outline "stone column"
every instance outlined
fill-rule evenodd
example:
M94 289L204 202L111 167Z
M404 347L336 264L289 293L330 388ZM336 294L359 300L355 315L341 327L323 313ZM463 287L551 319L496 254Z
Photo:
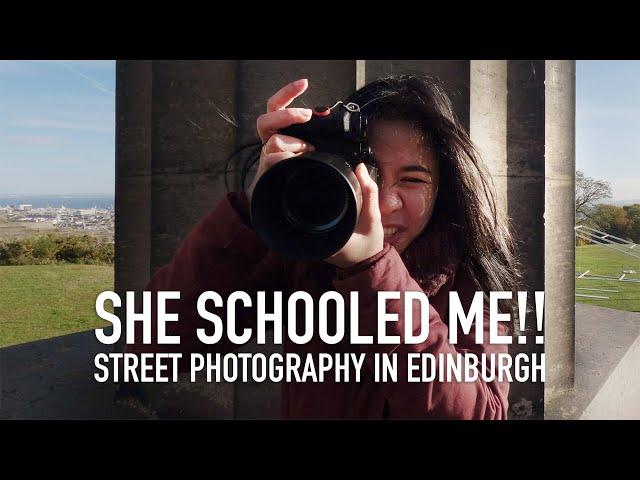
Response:
M455 113L465 127L469 129L469 94L470 62L466 60L366 60L364 66L366 83L387 75L398 74L411 74L428 75L440 81L445 91L452 101Z
M520 290L526 290L532 298L532 292L545 289L544 278L544 241L545 237L544 212L545 180L544 176L545 116L545 62L533 60L507 61L507 209L517 243L517 247L523 268L523 283ZM510 417L515 418L538 419L544 416L544 385L540 383L513 383L510 394ZM529 314L527 318L527 344L521 345L516 343L511 346L511 354L526 353L543 353L544 345L535 345L535 314ZM535 305L531 297L529 305Z
M334 61L310 60L300 61L240 61L238 67L238 117L239 129L238 133L239 145L245 144L257 138L255 122L257 117L266 111L266 103L269 97L286 84L300 78L309 78L309 89L291 105L311 108L317 105L332 104L348 95L354 90L356 82L356 60ZM235 418L280 418L280 385L269 382L252 383L236 383L235 388ZM254 341L239 350L243 352L261 352L267 354L281 351L281 346L269 345L273 338L271 331L267 338L267 345L258 346Z
M545 344L547 365L546 372L545 405L550 403L557 396L574 387L575 335L575 234L575 61L546 61L545 131L545 225L545 265Z
M512 384L510 395L510 418L542 418L544 414L544 400L556 389L571 388L573 375L574 237L573 233L574 157L575 74L574 62L522 61L471 61L470 131L496 186L500 211L509 217L518 245L518 250L523 265L524 283L521 288L528 291L546 290L545 319L545 346L535 345L535 313L528 314L526 332L529 342L525 345L512 344L511 353L546 353L546 386L532 383Z
M150 190L151 150L151 123L152 119L151 98L152 61L118 61L116 67L116 174L115 197L115 290L122 296L126 290L141 290L149 279L150 265L150 222L151 200Z
M219 112L234 115L236 108L236 61L153 61L152 142L152 158L151 263L152 273L171 259L180 241L225 192L223 175L225 161L235 148L236 127Z
M502 215L507 215L507 147L506 143L507 133L507 61L496 60L490 61L475 61L471 62L470 85L470 135L480 154L484 164L492 179L496 192L496 199L497 205Z
M141 291L155 271L170 260L181 240L225 192L222 171L224 160L234 150L236 128L220 112L236 113L236 61L162 61L144 62L118 62L117 75L118 84L116 206L116 285L119 292L128 290ZM168 417L204 417L233 418L233 385L202 385L185 382L180 384L128 384L120 390L122 400L131 402L151 416Z

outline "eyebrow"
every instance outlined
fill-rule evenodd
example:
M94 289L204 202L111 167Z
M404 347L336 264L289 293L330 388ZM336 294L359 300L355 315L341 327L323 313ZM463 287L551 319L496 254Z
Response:
M419 165L411 165L403 167L399 170L402 172L422 172L430 175L432 173L430 169L426 167Z

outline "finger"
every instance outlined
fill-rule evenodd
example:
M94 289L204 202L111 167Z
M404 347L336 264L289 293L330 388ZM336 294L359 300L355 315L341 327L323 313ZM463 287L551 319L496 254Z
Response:
M263 152L267 154L279 152L285 152L287 151L297 153L311 151L315 150L314 146L298 138L279 134L271 135L263 148Z
M264 142L272 135L281 129L297 123L304 123L310 120L313 113L311 109L301 108L288 108L286 109L280 110L260 115L257 120L257 128L260 139Z
M381 215L379 207L378 192L378 186L374 180L371 177L364 163L360 163L356 168L355 172L362 191L362 202L361 214L363 215L371 221L380 221Z
M267 111L270 112L276 111L287 107L293 100L304 92L308 87L308 83L307 79L301 79L287 85L274 94L267 102Z

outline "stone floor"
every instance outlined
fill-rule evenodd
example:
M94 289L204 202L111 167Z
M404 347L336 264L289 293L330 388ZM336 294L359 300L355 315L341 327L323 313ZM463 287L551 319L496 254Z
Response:
M578 303L575 308L576 328L575 386L573 390L559 395L555 398L547 400L545 407L545 419L606 418L635 418L633 405L623 405L624 401L640 395L640 382L634 379L632 360L631 355L640 355L640 313L623 311ZM606 395L616 399L617 405L603 405L601 397ZM623 391L629 389L627 396L622 396ZM598 412L592 409L596 404Z
M114 405L114 390L112 385L97 383L93 377L93 357L105 348L95 338L94 331L89 331L0 349L0 384L2 391L0 398L0 418L5 419L17 418L22 419L96 419L129 418L135 417L132 410L120 408Z

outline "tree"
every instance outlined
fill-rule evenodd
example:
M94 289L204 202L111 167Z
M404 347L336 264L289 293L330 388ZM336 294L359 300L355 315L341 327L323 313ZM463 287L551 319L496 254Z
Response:
M618 237L629 239L629 231L630 223L624 208L611 205L597 204L590 212L590 216L586 223L591 226L597 229Z
M611 188L607 181L598 180L585 176L583 172L579 170L576 173L576 185L575 204L576 220L582 220L586 218L590 218L593 207L597 201L607 198L611 198Z
M629 222L629 234L633 242L640 243L640 204L635 204L623 207L627 215Z

